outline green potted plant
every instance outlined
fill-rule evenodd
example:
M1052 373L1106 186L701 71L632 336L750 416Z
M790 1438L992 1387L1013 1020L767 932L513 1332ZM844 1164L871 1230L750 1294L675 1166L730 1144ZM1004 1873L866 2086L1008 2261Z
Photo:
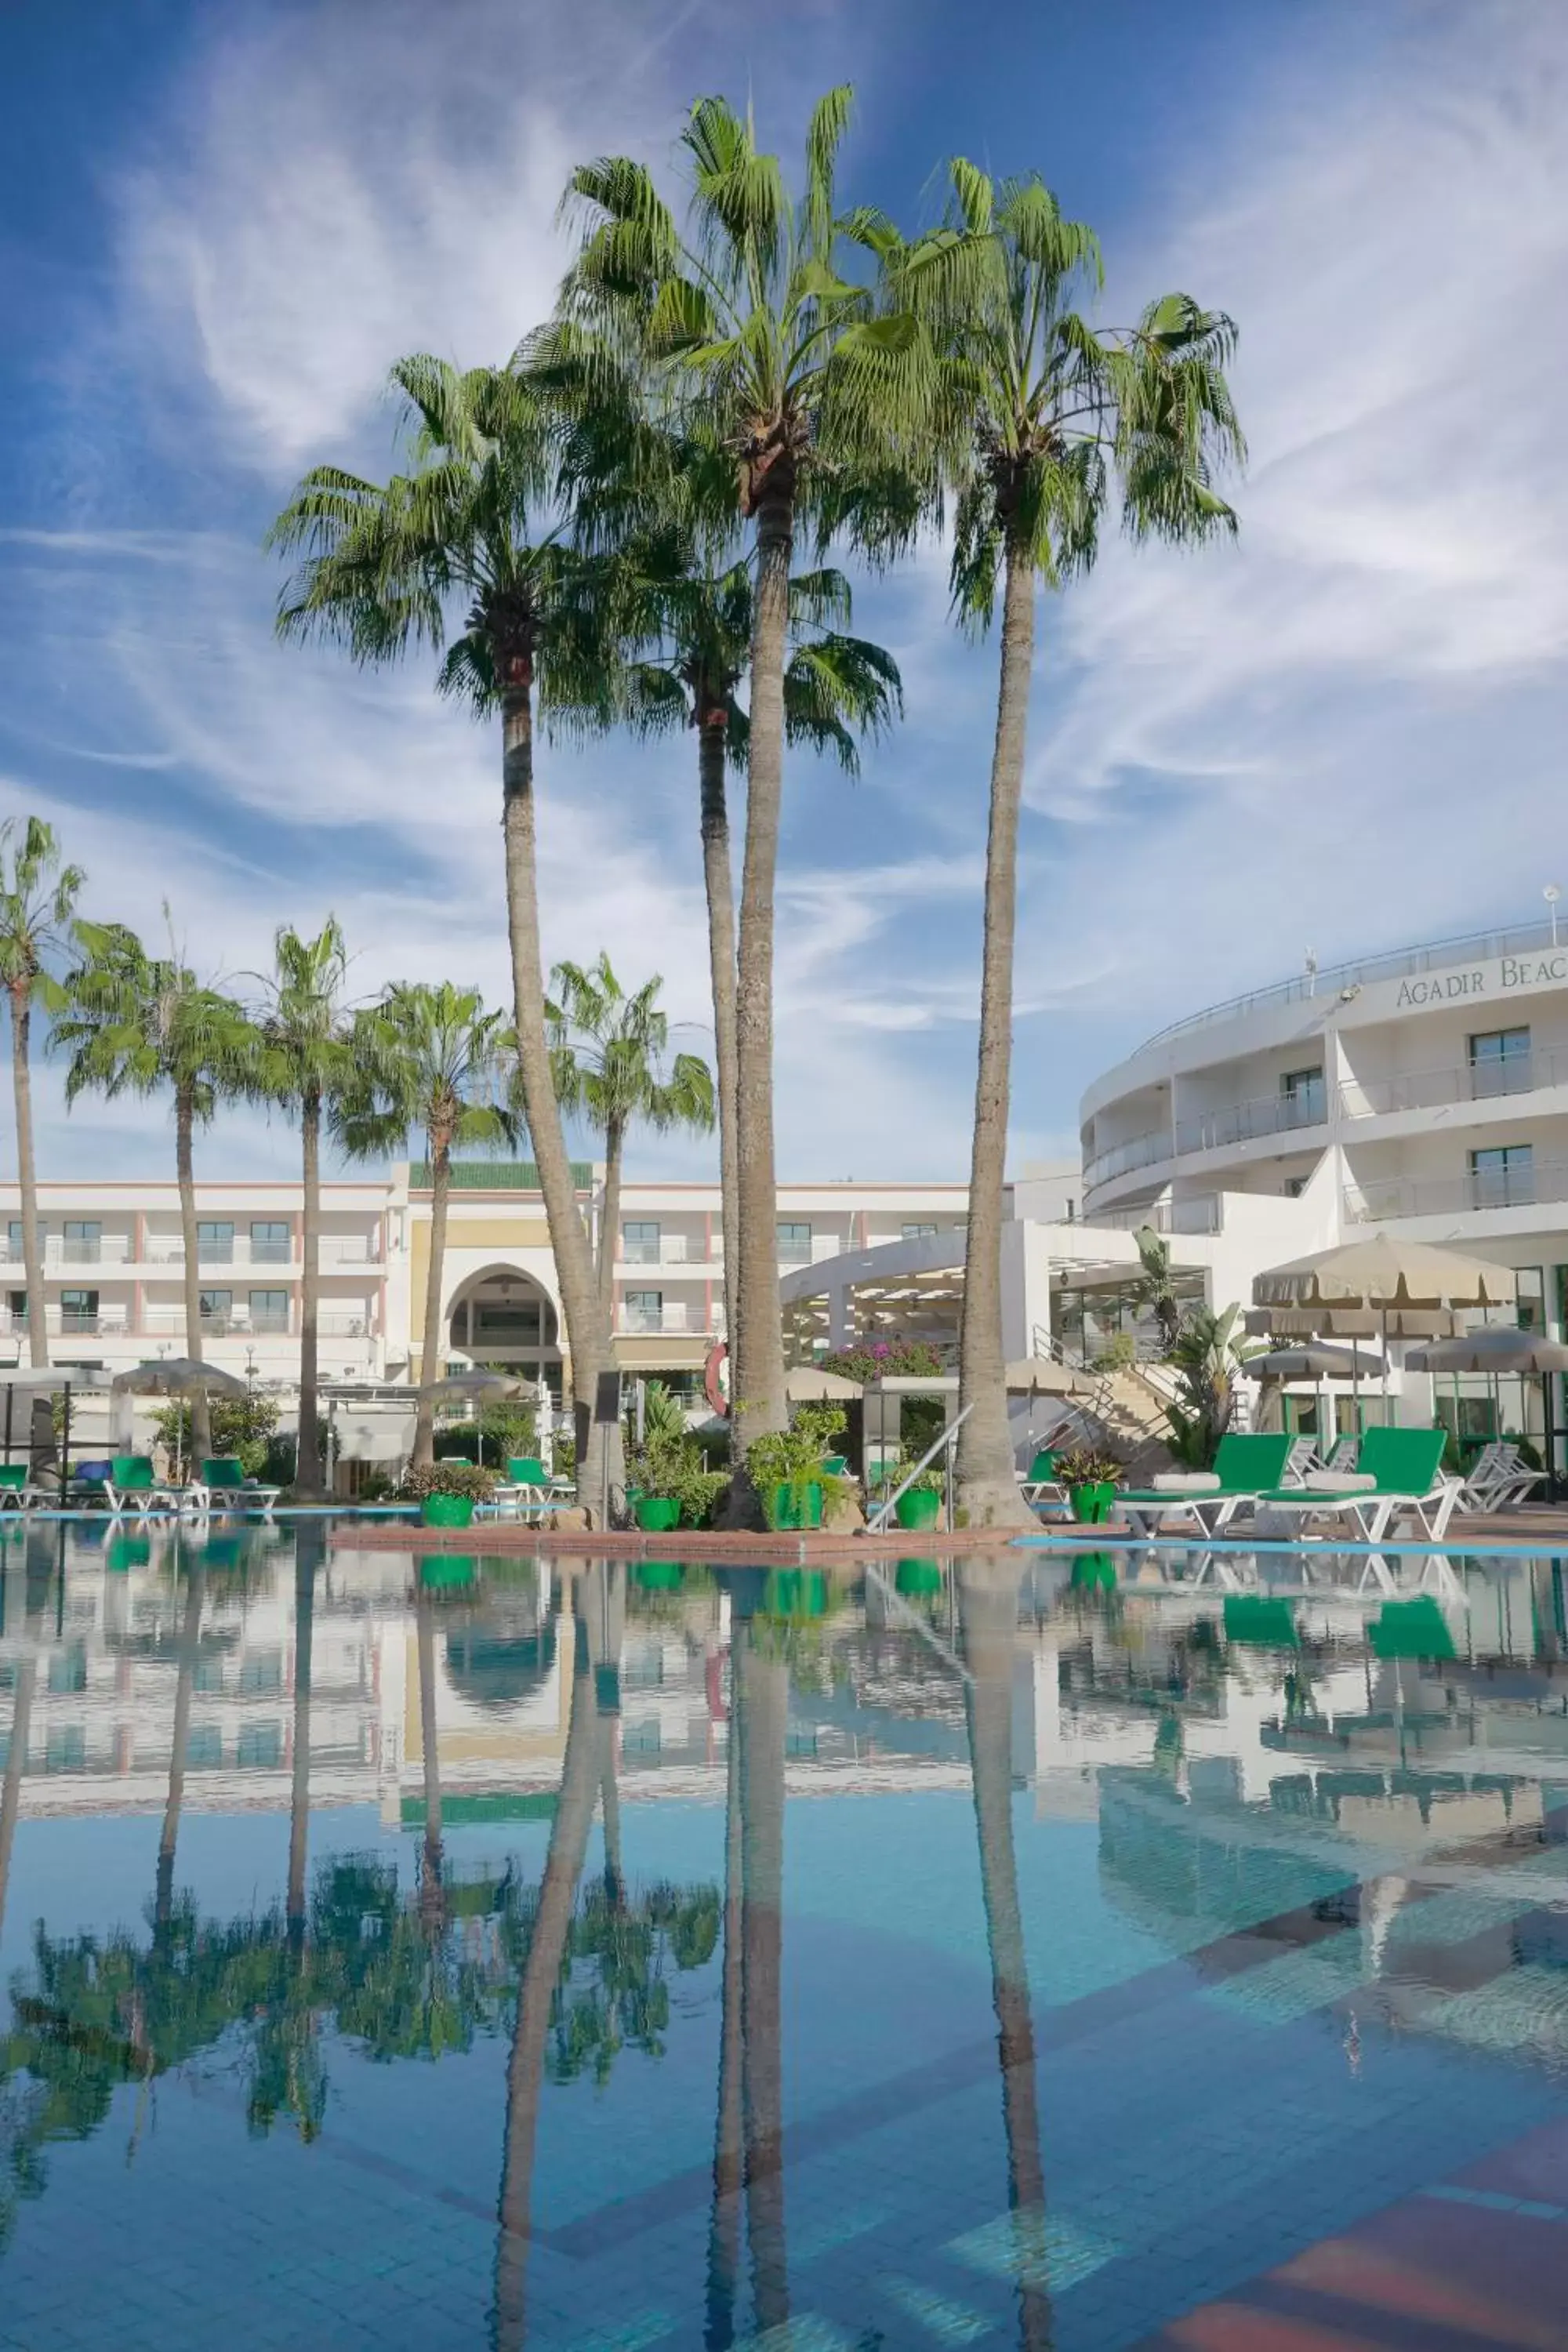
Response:
M934 1465L921 1472L897 1500L894 1515L900 1528L910 1531L930 1530L937 1527L941 1516L944 1480L941 1466Z
M1056 1475L1067 1489L1073 1519L1084 1524L1101 1524L1110 1517L1116 1497L1117 1486L1125 1467L1121 1458L1110 1451L1084 1444L1057 1454Z
M494 1472L461 1459L446 1459L408 1470L399 1489L402 1499L418 1502L424 1526L465 1529L471 1525L476 1504L490 1500L496 1484Z
M648 1381L646 1391L644 1428L640 1444L628 1427L626 1501L638 1528L648 1532L668 1533L679 1527L701 1528L710 1521L714 1505L728 1485L727 1474L710 1469L700 1443L688 1428L683 1409L661 1381Z
M825 1503L847 1484L824 1470L824 1457L846 1424L843 1410L828 1405L801 1405L789 1428L756 1438L748 1449L747 1465L770 1526L775 1529L816 1529L822 1526Z

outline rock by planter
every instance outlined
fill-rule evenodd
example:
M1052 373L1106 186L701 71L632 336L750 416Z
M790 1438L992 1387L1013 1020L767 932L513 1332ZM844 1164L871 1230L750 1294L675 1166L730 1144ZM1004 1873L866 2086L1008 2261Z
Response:
M546 1524L551 1532L588 1532L591 1524L590 1514L585 1507L576 1506L557 1507L551 1515Z

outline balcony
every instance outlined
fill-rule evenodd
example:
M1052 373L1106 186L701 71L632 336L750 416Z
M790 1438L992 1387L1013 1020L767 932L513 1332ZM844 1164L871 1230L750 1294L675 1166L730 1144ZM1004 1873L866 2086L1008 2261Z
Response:
M1258 1139L1322 1126L1327 1122L1326 1093L1321 1082L1288 1092L1279 1091L1224 1106L1177 1122L1176 1149L1182 1154L1232 1147Z
M1095 1214L1092 1223L1131 1232L1147 1225L1161 1234L1217 1234L1223 1228L1222 1194L1209 1193L1173 1202L1164 1201L1139 1207L1115 1208Z
M1339 1088L1342 1116L1350 1119L1509 1097L1568 1084L1568 1054L1533 1048L1530 1053L1469 1064L1344 1081Z
M1168 1127L1135 1137L1100 1151L1084 1163L1084 1185L1089 1189L1110 1179L1173 1157L1173 1143Z
M1495 1212L1568 1202L1568 1159L1537 1159L1530 1168L1468 1171L1447 1178L1395 1178L1371 1181L1344 1195L1344 1210L1348 1222L1382 1223L1392 1219Z
M618 1262L627 1265L673 1265L689 1263L705 1263L700 1247L685 1234L665 1234L656 1237L634 1240L623 1238ZM715 1243L714 1253L719 1253Z
M701 1327L691 1322L686 1303L666 1301L658 1310L623 1303L617 1310L616 1327L618 1331L628 1334L685 1333Z

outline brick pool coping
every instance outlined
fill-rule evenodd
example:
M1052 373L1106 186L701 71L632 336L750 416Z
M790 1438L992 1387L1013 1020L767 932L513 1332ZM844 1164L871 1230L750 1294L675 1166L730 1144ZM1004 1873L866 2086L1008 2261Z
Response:
M553 1530L517 1521L485 1519L462 1529L425 1527L416 1521L334 1524L330 1538L331 1549L498 1555L593 1554L594 1558L716 1559L847 1564L868 1557L938 1557L1006 1549L1015 1532L1009 1529L962 1530L950 1534L931 1530L895 1530L886 1534L679 1530L669 1532Z

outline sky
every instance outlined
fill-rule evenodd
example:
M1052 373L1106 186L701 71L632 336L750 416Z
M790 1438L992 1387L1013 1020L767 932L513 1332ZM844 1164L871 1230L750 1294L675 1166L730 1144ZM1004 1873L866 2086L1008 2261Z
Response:
M677 140L685 108L710 89L752 104L763 141L793 159L812 100L837 80L856 86L843 187L915 227L935 215L944 158L963 152L999 173L1036 168L1103 242L1108 326L1173 287L1233 315L1240 335L1233 383L1249 445L1236 541L1191 553L1107 541L1093 576L1042 601L1023 819L1011 1163L1075 1150L1081 1089L1171 1018L1321 961L1532 917L1568 858L1556 829L1568 712L1568 485L1559 423L1568 348L1568 11L1531 0L1259 5L1248 0L795 0L787 9L740 0L15 0L0 8L0 815L42 814L88 876L83 909L177 942L203 973L250 991L279 925L341 918L364 997L392 980L447 977L508 999L496 730L436 700L428 658L374 673L273 639L279 568L261 537L303 469L324 460L384 473L394 443L385 371L405 351L499 362L548 310L567 251L555 211L570 165L604 151L637 152L679 193ZM858 583L855 625L898 655L907 712L857 779L791 754L781 857L776 1070L781 1178L918 1180L967 1172L995 645L952 625L942 550L932 543L888 578ZM587 961L605 946L628 985L658 971L680 1048L709 1050L694 746L684 739L542 748L538 778L546 954ZM56 1066L37 1078L43 1176L160 1176L173 1161L166 1106L65 1102ZM228 1111L200 1144L199 1173L289 1172L298 1145L285 1123ZM710 1142L645 1137L630 1172L697 1177L715 1164Z

